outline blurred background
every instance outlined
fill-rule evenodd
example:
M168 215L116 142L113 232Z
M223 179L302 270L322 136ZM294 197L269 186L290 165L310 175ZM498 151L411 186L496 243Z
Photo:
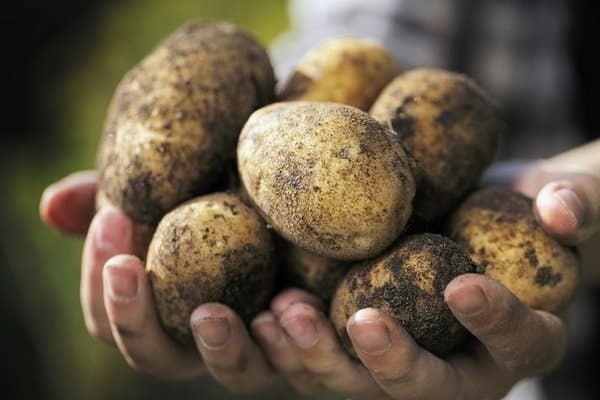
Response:
M168 34L185 21L192 18L227 19L250 31L267 46L290 26L286 0L87 0L22 0L19 6L3 5L0 14L1 71L0 120L0 187L4 191L0 199L0 304L2 351L2 398L73 399L131 399L188 398L219 399L231 397L207 378L192 382L167 384L136 374L127 366L117 351L93 340L86 332L79 305L80 252L83 240L59 235L42 226L37 211L40 194L48 184L73 171L94 168L95 154L108 102L121 76ZM573 62L573 91L565 94L551 77L541 86L562 99L558 111L532 110L541 116L537 128L548 131L556 127L552 118L567 110L575 115L576 142L597 138L600 131L600 84L597 46L599 7L593 0L516 0L486 4L527 4L532 15L543 15L544 8L558 10L558 19L538 19L539 28L563 24L570 15L568 55ZM333 15L341 0L293 0L292 13L306 29L293 31L278 42L279 61L293 61L307 48L321 40L320 35L344 32L349 21L369 34L381 34L386 25L379 22L377 13ZM409 58L412 51L416 65L437 65L435 59L419 58L435 52L421 51L415 40L445 27L444 1L399 1L417 17L417 22L398 15L388 19L398 28L386 45ZM545 381L554 394L549 398L597 398L600 382L594 377L599 341L590 336L592 346L575 346L561 369ZM518 15L503 13L501 8L492 21L482 22L492 36L478 35L480 49L488 50L496 26L507 32L506 41L497 41L501 53L524 35L517 28ZM544 78L551 63L542 58L547 40L543 35L539 42L515 48L532 61L533 71L524 70L525 84ZM600 295L597 291L581 296L597 318L582 313L579 323L593 326L587 330L598 333ZM501 73L511 66L493 61L490 70L469 70L456 62L446 66L470 73L494 92L485 80L485 73ZM538 93L525 86L524 103L509 103L530 120L529 107L536 107ZM394 0L346 0L356 8L393 8ZM514 129L515 151L535 149L533 156L550 155L548 148L522 146L521 131ZM431 14L434 25L419 22L421 4L431 4L438 13ZM281 385L271 395L256 398L290 398L289 389ZM561 390L565 381L581 388L579 397ZM466 49L466 36L452 44L459 50ZM314 28L319 22L337 19L338 23L324 24L318 34ZM516 127L520 122L508 109L511 126ZM538 25L521 24L537 32Z

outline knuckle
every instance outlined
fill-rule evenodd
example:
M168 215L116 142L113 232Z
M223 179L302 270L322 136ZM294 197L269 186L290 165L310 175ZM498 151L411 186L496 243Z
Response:
M384 385L393 383L396 384L411 381L412 373L416 368L416 364L418 363L419 351L411 348L405 348L397 352L392 362L390 361L384 361L376 365L372 365L368 366L372 374Z
M235 376L243 374L247 369L248 362L246 356L240 355L230 360L224 359L206 360L207 366L215 375L225 377Z
M323 379L325 379L335 374L336 368L339 364L336 360L328 358L323 358L311 363L307 363L305 367L307 371L311 374Z

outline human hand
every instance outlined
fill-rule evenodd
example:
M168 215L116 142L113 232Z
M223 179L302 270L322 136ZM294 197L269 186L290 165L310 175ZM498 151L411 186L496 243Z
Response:
M534 207L537 217L545 231L563 243L570 245L580 245L600 231L600 140L595 141L548 159L534 162L522 162L508 161L496 164L484 175L484 182L507 185L527 196L534 199Z
M549 313L529 309L500 284L482 275L468 274L456 278L447 287L444 294L447 303L457 318L480 342L464 353L456 354L444 360L419 347L402 327L376 309L362 309L350 318L346 328L362 364L350 358L342 347L332 326L316 297L297 289L287 290L273 300L271 310L263 315L260 321L252 326L255 335L267 351L271 362L301 393L314 394L326 389L353 399L486 399L500 398L521 378L542 373L555 367L564 354L566 338L565 326L559 318Z
M558 364L565 351L566 330L562 321L552 314L529 309L500 284L484 276L468 274L457 278L449 284L445 291L446 302L457 318L480 342L469 353L454 355L445 361L418 347L403 329L374 309L361 310L348 321L347 330L361 360L362 365L349 358L344 352L330 323L320 310L318 301L307 293L296 290L285 291L273 301L272 311L265 316L263 325L253 326L255 334L269 351L271 362L301 391L311 393L326 389L354 398L440 399L449 398L500 398L521 378L544 373ZM565 244L581 244L600 229L600 180L588 163L586 168L573 169L572 157L568 157L571 168L560 168L566 163L564 156L544 162L521 164L504 164L487 176L497 183L509 184L516 190L535 199L535 211L542 226L547 232ZM576 160L593 160L597 151L586 150L587 157L578 152Z
M80 172L69 176L47 188L42 197L40 208L41 217L49 226L60 232L81 235L87 234L83 252L81 282L81 301L86 327L92 336L106 343L117 346L128 363L136 370L163 379L183 379L197 376L207 371L218 381L234 392L253 392L268 386L274 379L275 375L259 348L251 339L243 323L231 309L221 304L212 303L199 306L193 313L190 321L198 352L191 348L186 348L172 341L163 331L156 313L150 283L142 263L133 253L133 223L115 207L105 207L95 214L94 204L98 182L95 172Z

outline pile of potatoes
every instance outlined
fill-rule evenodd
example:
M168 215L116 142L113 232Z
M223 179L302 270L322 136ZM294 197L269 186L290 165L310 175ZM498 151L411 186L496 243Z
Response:
M117 206L134 221L137 254L145 260L163 327L182 344L190 341L189 316L194 308L205 302L221 302L234 308L246 322L266 307L276 291L287 285L299 286L320 296L330 307L332 321L351 355L353 350L344 329L349 316L363 307L376 307L397 319L421 346L439 355L449 354L466 334L443 301L443 289L454 277L465 273L482 272L500 281L531 307L559 313L569 302L578 284L579 270L577 257L544 233L533 216L531 201L499 187L473 192L484 169L492 162L503 127L496 105L481 88L464 75L436 69L423 69L401 72L393 56L376 43L360 39L333 39L310 51L299 62L289 79L276 92L274 74L267 52L256 40L230 23L189 23L176 31L122 78L111 103L97 157L101 180L97 203Z

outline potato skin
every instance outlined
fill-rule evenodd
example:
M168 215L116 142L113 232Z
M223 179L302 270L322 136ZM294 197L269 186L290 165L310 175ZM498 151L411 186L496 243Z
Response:
M415 188L409 159L401 145L389 130L358 109L340 104L320 102L287 102L274 104L256 111L250 118L243 129L238 146L238 166L242 182L251 200L270 225L287 240L304 249L325 257L341 260L354 260L372 257L384 249L402 232L411 213Z
M192 342L189 324L190 315L197 306L209 302L220 302L233 308L247 322L262 309L267 306L274 284L276 269L272 239L259 215L236 196L228 193L217 193L200 197L185 203L163 217L149 246L147 261L147 270L150 277L160 318L167 331L180 342L188 343Z
M110 105L98 154L98 165L100 172L100 187L109 202L121 209L136 222L154 226L162 215L187 199L210 190L223 176L225 167L235 156L235 145L240 129L253 110L271 101L274 88L273 71L266 51L250 36L228 23L188 23L176 31L124 76L117 89Z
M580 268L578 259L574 252L559 243L543 231L539 225L532 210L532 200L501 187L490 187L471 194L465 201L452 215L448 227L448 234L466 249L474 260L480 264L485 274L500 282L510 290L523 302L533 308L558 314L564 310L573 298L580 281Z
M431 69L416 69L408 72L394 79L382 92L369 112L374 118L390 127L398 134L408 153L414 157L416 166L417 192L415 199L415 213L417 221L428 223L443 215L476 184L485 168L493 161L500 135L504 129L504 125L492 100L468 77L447 71Z
M301 58L291 76L282 89L278 98L281 101L301 100L335 102L350 105L366 111L370 108L380 91L401 71L393 56L384 48L371 40L351 38L339 38L330 40L311 50Z
M346 331L346 324L349 318L360 309L373 307L397 320L408 332L419 345L439 356L447 355L463 340L465 331L444 302L443 293L448 283L459 274L477 272L477 266L462 248L449 239L440 235L426 233L405 237L378 258L360 263L353 267L340 284L333 298L331 308L331 319L342 342L351 355L357 356Z
M325 303L329 303L339 283L348 271L350 263L331 259L320 256L302 249L288 242L279 244L278 249L282 259L281 272L285 284L307 290L319 298Z

